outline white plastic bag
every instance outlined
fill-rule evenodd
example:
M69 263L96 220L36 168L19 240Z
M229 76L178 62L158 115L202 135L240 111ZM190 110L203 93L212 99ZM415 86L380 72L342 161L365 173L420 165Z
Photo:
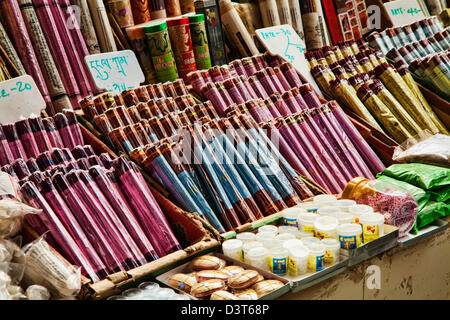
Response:
M407 140L401 145L396 148L392 159L401 162L407 162L412 163L412 162L428 164L441 166L450 167L450 136L441 134L431 135L427 130L420 133L414 137Z
M0 238L4 238L13 236L19 232L22 225L23 217L27 214L38 214L42 212L42 210L31 207L21 202L18 193L18 184L10 175L4 172L0 172Z
M26 265L22 283L26 287L35 284L41 285L47 288L54 297L63 297L76 296L81 288L81 272L80 268L67 264L58 254L53 251L45 240L42 237L27 245L22 249L25 254L26 260Z

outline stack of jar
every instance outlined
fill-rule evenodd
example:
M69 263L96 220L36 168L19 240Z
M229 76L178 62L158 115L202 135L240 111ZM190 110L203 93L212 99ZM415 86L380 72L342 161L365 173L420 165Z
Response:
M289 208L282 211L283 217L281 226L268 225L260 227L257 233L246 232L238 234L235 239L225 241L222 248L225 255L281 276L297 277L308 272L317 272L338 262L340 258L340 249L355 249L363 244L375 240L384 234L384 216L378 213L374 213L372 207L365 205L358 205L354 200L337 200L335 196L327 195L314 196L313 202L305 202L295 207Z

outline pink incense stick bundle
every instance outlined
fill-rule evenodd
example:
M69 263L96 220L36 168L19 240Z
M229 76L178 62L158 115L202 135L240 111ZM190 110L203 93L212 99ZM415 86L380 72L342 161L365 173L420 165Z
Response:
M59 33L56 21L53 16L49 1L47 0L33 0L33 4L35 8L41 27L46 37L47 42L53 55L56 65L70 99L73 107L75 108L81 97L80 89L77 83L77 79L74 75L66 50L67 46L63 42Z
M140 222L141 226L149 237L158 255L163 256L174 251L181 249L181 248L170 227L165 217L142 176L138 171L134 169L131 163L121 157L113 161L114 172L120 182L121 189L129 201L136 219Z
M28 158L33 157L37 157L39 154L39 149L35 140L34 137L33 133L29 124L27 120L25 119L19 121L15 123L15 127L19 137L22 143L24 150L27 155Z
M6 165L10 163L14 160L14 157L9 147L8 141L6 138L2 127L0 125L0 164L1 166Z
M25 25L20 8L17 1L0 1L3 16L7 24L14 43L24 67L28 74L32 76L36 83L48 107L52 110L53 109L47 87L43 76L30 38ZM53 115L53 112L49 113Z
M80 87L82 96L92 95L92 90L85 65L83 61L84 57L80 57L78 49L75 45L70 32L67 27L66 23L66 19L59 5L59 1L37 0L45 3L49 3L52 15L59 33L59 36L63 44L70 63L76 79Z
M14 124L7 124L2 126L2 129L8 142L9 148L10 149L14 159L17 159L22 158L27 161L27 156L25 152L16 130Z

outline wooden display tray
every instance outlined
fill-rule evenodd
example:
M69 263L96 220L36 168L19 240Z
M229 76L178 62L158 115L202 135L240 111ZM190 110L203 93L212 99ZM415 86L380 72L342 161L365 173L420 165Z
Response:
M289 281L272 273L252 266L242 262L223 255L223 254L214 251L213 255L225 260L230 264L227 265L236 265L241 266L245 269L249 269L258 271L267 280L278 280L284 283L284 286L274 291L259 298L258 300L273 300L278 298L287 293L291 291L290 283ZM192 273L191 265L191 261L188 262L157 277L156 280L166 285L179 292L182 292L177 289L169 285L168 284L168 279L173 275L177 273ZM197 300L195 297L189 295L192 299Z

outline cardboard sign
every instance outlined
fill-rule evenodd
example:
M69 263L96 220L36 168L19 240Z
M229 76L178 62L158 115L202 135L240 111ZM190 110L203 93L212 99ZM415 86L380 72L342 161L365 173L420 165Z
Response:
M85 61L88 67L90 73L98 89L105 89L112 92L119 93L125 90L137 87L146 80L137 59L133 51L129 50L120 51L89 55L85 57Z
M395 27L400 26L407 25L421 20L427 17L422 9L417 0L395 0L397 1L389 2L384 4L385 8Z
M6 81L0 82L0 124L8 124L13 123L23 118L28 118L31 114L40 115L41 110L45 109L46 104L32 77L28 75L17 77Z
M258 38L263 45L271 54L280 56L285 60L291 63L296 69L296 70L302 74L316 91L318 95L323 96L320 90L310 72L307 60L304 55L306 47L304 42L290 25L280 25L255 30Z

